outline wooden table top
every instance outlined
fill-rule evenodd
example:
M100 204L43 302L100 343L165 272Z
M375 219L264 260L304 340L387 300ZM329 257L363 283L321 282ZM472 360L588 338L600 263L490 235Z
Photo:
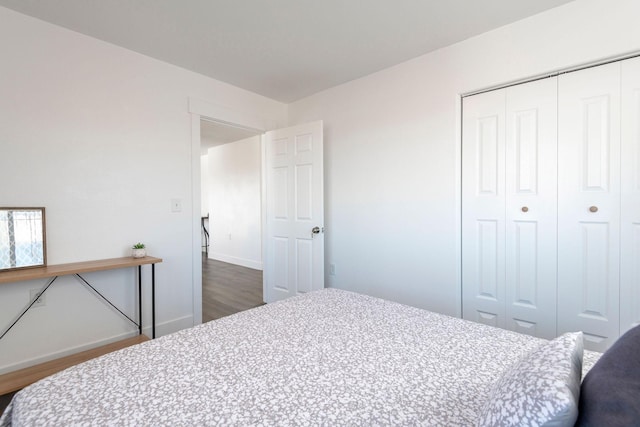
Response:
M14 270L0 272L0 284L43 278L82 273L134 267L147 264L152 264L161 263L162 259L149 256L140 258L126 257L89 261L63 264L51 265L41 267L25 268Z

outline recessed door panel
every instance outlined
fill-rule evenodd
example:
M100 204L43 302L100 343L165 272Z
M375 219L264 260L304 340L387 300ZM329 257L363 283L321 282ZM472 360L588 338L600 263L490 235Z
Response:
M610 276L609 260L612 258L609 249L610 232L608 223L583 223L579 224L581 229L581 237L576 250L581 252L579 269L576 273L578 274L580 288L578 294L582 296L579 316L596 320L607 321L609 305L609 288L613 285L609 282Z
M280 138L272 140L271 143L272 148L271 151L274 159L283 159L286 163L286 157L288 153L288 138Z
M499 158L498 147L499 142L498 124L499 120L498 116L487 117L479 118L476 123L477 129L477 152L478 163L477 167L478 179L478 195L497 195L499 177L498 162Z
M273 271L274 277L274 288L280 291L289 292L289 239L285 237L274 237L272 242L273 246L273 251L276 261Z
M298 293L305 293L312 290L313 276L313 251L311 239L296 239L296 265L297 287Z
M477 278L479 292L478 296L486 299L490 299L496 301L498 300L499 269L498 260L498 239L502 236L498 231L498 221L477 221L478 230L477 234L479 239L478 245L477 262L479 274Z
M515 297L513 303L522 306L535 309L538 291L537 287L538 283L537 272L538 258L537 243L538 237L537 226L537 222L526 222L516 221L514 225L515 231L515 251L514 255L515 263L515 273L513 285L515 288Z
M495 313L490 313L481 311L477 311L476 314L475 321L489 326L497 327L501 326L498 324L499 316Z
M297 221L311 221L313 218L312 194L313 178L313 164L302 164L295 167L296 185L296 217Z
M515 164L516 192L522 194L535 194L537 191L538 171L539 135L538 108L521 111L517 111L513 113L514 127L514 131L513 135L515 148Z
M581 151L583 158L583 164L581 176L581 186L584 191L608 191L609 186L610 168L609 160L610 146L610 95L581 99L582 119L582 126Z
M515 319L511 319L511 325L510 329L520 333L532 336L539 336L538 330L536 323L520 319Z
M588 348L603 348L607 347L607 341L609 341L609 337L597 335L590 333L584 332L583 335L584 346Z
M309 133L302 134L296 135L295 140L296 141L295 146L296 150L296 154L299 155L303 153L311 152L313 148L313 134Z
M273 169L272 190L274 195L273 206L273 214L275 219L282 220L286 220L288 217L288 207L289 203L288 198L288 169L285 167L278 167Z

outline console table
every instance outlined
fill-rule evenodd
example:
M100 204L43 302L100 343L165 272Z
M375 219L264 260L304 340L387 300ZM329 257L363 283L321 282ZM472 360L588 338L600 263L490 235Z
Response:
M151 264L151 277L152 335L155 339L155 264L163 262L160 258L147 256L142 258L127 257L63 264L53 265L0 272L0 284L17 282L35 279L49 279L46 285L38 295L43 295L59 276L74 275L106 302L138 327L139 335L133 338L129 338L90 350L0 376L0 394L4 394L21 388L45 376L86 360L148 339L142 335L142 265ZM113 304L82 277L82 273L102 271L138 267L138 322L133 320ZM1 340L35 303L38 298L34 298L14 321L0 335Z
M59 276L74 275L90 288L99 296L139 328L139 334L142 334L142 273L141 269L142 265L150 264L152 268L152 338L155 338L155 264L163 261L159 258L147 256L140 258L125 257L91 261L53 265L0 272L0 284L44 278L51 278L39 295L43 294ZM129 268L138 266L138 324L114 305L83 278L80 274L83 273L118 269ZM35 298L15 320L0 336L1 340L6 334L36 302Z

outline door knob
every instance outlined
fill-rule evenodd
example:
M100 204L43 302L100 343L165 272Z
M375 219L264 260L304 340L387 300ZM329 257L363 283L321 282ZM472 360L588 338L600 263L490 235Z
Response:
M313 239L314 234L318 234L322 232L324 232L324 227L321 228L317 226L313 228L312 227L311 234L312 232L311 236Z
M529 208L526 206L524 206L521 208L522 212L526 212L524 213L528 212Z
M596 206L591 206L589 209L590 212L594 213L598 211L598 207Z

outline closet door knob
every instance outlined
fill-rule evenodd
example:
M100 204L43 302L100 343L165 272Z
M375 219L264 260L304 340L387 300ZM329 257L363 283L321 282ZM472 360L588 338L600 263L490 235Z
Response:
M526 212L524 213L528 212L529 208L526 206L524 206L521 208L522 212Z
M598 207L596 206L591 206L589 209L590 212L594 213L598 211Z

